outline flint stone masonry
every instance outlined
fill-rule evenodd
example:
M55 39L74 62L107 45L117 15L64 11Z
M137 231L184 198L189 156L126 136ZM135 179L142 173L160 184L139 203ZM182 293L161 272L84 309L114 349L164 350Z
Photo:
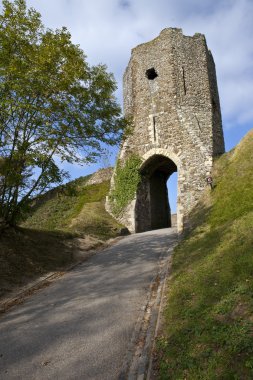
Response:
M173 28L163 29L158 37L151 41L140 45L133 49L130 61L124 75L124 114L133 119L134 129L133 133L123 144L119 156L122 164L131 154L137 154L144 160L140 169L142 180L137 190L135 199L126 207L121 216L120 221L126 225L130 231L139 232L170 225L170 211L166 190L166 181L173 172L178 171L177 227L181 232L187 223L189 214L199 200L201 193L206 185L206 178L211 172L214 157L224 152L224 142L215 67L211 52L208 49L204 35L197 33L192 37L184 36L181 29ZM107 207L110 212L110 206L107 201ZM114 178L110 184L113 188Z
M111 179L113 172L113 168L111 167L107 167L109 168L104 168L99 170L93 174L91 176L87 182L86 185L90 185L97 184L101 183L105 181L109 181Z

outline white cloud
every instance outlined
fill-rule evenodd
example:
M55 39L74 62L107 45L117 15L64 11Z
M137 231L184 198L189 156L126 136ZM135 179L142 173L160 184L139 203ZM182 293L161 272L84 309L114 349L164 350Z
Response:
M253 8L253 2L245 0L223 2L228 6L223 6L219 8L213 13L200 16L197 13L192 20L188 22L187 29L193 32L194 25L198 26L199 30L206 35L209 48L211 49L216 63L216 67L221 100L222 112L224 120L234 121L232 125L253 121L252 102L253 74L252 76L253 62L253 46L252 42L253 26L252 20Z
M213 54L216 66L226 140L228 146L232 147L253 124L253 45L252 41L253 31L253 0L114 0L27 0L28 6L32 6L41 13L43 22L46 26L54 29L66 26L71 33L73 42L80 45L87 56L88 62L92 64L106 63L110 71L114 73L119 86L117 93L118 99L122 104L122 77L130 56L132 48L157 36L161 30L167 27L178 27L183 29L184 34L191 35L197 32L205 34L208 46ZM93 172L99 168L102 164L82 167L65 163L60 166L71 172L72 178ZM116 153L116 148L111 151Z
M91 64L106 63L110 71L114 73L119 85L117 95L122 103L122 75L130 57L131 49L138 44L149 40L158 35L163 28L172 26L183 28L184 34L192 35L196 32L204 33L209 47L212 51L216 65L223 117L227 124L236 126L241 123L253 121L252 101L253 75L253 46L252 42L253 28L252 18L253 10L253 0L222 0L214 2L213 0L146 0L95 0L91 1L83 0L28 0L28 5L33 6L41 13L45 25L53 28L65 26L70 30L74 42L79 44L88 56L88 60Z

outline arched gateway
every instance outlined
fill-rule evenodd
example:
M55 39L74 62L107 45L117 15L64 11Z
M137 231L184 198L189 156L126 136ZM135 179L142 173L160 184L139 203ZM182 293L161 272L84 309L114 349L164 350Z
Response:
M132 154L137 155L143 160L140 169L141 179L134 198L121 212L120 219L131 231L137 232L170 226L170 210L167 193L166 182L173 172L178 171L178 185L177 216L178 230L182 231L187 222L187 216L196 204L206 184L206 177L210 174L214 157L224 152L224 143L214 61L210 52L207 47L204 35L196 34L192 37L184 36L181 29L168 28L162 31L158 37L149 42L138 46L132 50L132 55L124 76L124 114L132 118L134 126L133 133L124 143L118 156L122 166ZM113 189L115 181L115 174L110 188ZM107 209L113 210L107 201Z

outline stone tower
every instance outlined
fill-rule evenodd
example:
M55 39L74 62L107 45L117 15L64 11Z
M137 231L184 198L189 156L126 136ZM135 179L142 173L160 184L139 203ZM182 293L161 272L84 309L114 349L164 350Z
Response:
M132 154L136 154L142 158L142 164L140 169L141 181L136 192L136 196L123 211L120 220L132 231L138 232L170 226L170 211L166 183L169 177L173 172L178 171L178 187L177 216L178 230L182 231L187 222L187 216L196 204L206 184L206 177L210 174L214 157L224 152L224 141L221 120L220 106L217 85L215 67L211 52L207 48L205 36L198 33L192 37L184 36L181 29L169 28L163 30L158 37L151 41L140 45L133 49L130 61L124 75L124 114L132 118L134 126L133 134L124 143L119 154L119 158L122 163Z

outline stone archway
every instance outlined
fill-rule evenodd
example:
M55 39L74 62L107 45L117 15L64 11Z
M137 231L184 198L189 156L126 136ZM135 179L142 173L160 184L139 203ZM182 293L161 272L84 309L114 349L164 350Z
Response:
M141 181L137 189L134 209L135 229L136 232L141 232L161 228L171 227L171 214L168 194L166 182L174 172L178 172L178 183L180 183L182 170L179 157L174 153L172 149L152 149L143 156L143 162L140 169ZM180 204L180 196L181 186L178 186L177 215L177 223L179 232L182 228L182 208Z
M174 162L165 156L159 155L154 155L143 164L141 170L141 181L137 190L135 208L135 220L136 232L140 232L162 228L171 227L171 214L167 188L166 183L171 174L177 171L177 167Z

